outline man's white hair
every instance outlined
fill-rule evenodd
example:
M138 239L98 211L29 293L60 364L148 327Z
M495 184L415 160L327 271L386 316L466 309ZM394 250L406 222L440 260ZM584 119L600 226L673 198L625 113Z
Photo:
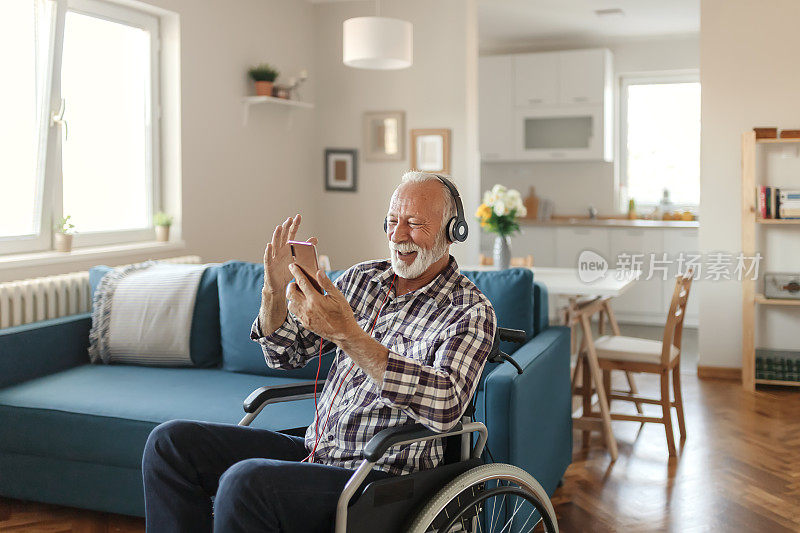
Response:
M441 228L443 236L446 231L446 225L449 220L457 215L457 210L453 196L445 184L439 179L439 175L431 173L418 171L408 171L402 176L401 185L409 182L420 183L431 181L435 181L440 184L443 196L442 199L444 207ZM441 177L449 179L455 188L455 185L449 176L441 175Z

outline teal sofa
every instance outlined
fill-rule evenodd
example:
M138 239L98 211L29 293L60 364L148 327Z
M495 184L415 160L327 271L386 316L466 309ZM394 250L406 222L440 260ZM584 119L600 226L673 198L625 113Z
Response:
M91 315L82 314L0 330L0 496L138 516L144 515L140 464L143 448L149 432L159 423L172 419L191 419L234 424L243 416L242 400L257 387L313 379L317 364L289 372L267 368L259 345L249 340L250 326L258 310L263 272L261 264L231 262L210 267L203 276L196 300L191 335L193 367L177 368L89 364L87 352ZM512 463L528 470L552 494L571 460L572 440L570 410L569 333L567 328L548 326L546 288L534 282L530 270L513 269L500 272L464 272L492 301L501 326L526 330L529 338L525 344L503 346L525 370L520 376L511 365L487 365L477 392L477 418L487 424L490 436L488 446L494 461ZM252 425L276 430L306 426L313 421L313 400L269 405ZM92 269L93 286L97 283L105 270Z

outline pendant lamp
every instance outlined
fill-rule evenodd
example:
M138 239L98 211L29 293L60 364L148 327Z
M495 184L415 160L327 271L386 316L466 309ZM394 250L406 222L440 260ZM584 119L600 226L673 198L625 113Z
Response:
M345 65L356 68L382 70L393 70L411 67L413 60L413 25L409 22L393 18L377 16L351 18L343 22L343 61Z

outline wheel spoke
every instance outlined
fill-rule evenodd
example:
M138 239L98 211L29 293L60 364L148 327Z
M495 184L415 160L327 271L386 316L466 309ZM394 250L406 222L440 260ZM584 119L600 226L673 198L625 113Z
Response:
M521 500L518 504L515 505L512 515L508 521L506 523L499 533L503 533L509 525L510 526L513 522L513 520L515 516L521 508L525 500ZM517 496L517 500L521 499Z
M502 514L504 507L505 498L506 494L503 494L503 498L499 507L497 517L498 523L500 520L500 515ZM495 522L493 521L491 525L491 531L494 531L495 527Z
M528 516L525 521L520 528L521 532L525 526L536 511L535 507ZM533 524L531 531L533 531L533 530L539 522L540 521L538 521ZM541 517L540 520L541 522Z
M489 533L491 530L492 525L494 521L495 512L495 508L497 501L496 497L493 501L491 518L487 524L487 533Z

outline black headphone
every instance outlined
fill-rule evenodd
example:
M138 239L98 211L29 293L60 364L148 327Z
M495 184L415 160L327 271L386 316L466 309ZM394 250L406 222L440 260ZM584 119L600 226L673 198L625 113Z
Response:
M463 206L458 191L452 182L448 179L439 175L435 175L449 191L456 205L456 215L448 220L446 224L446 233L447 237L450 242L463 242L467 239L468 233L468 225L464 215ZM388 233L388 222L386 217L383 224L384 233Z

